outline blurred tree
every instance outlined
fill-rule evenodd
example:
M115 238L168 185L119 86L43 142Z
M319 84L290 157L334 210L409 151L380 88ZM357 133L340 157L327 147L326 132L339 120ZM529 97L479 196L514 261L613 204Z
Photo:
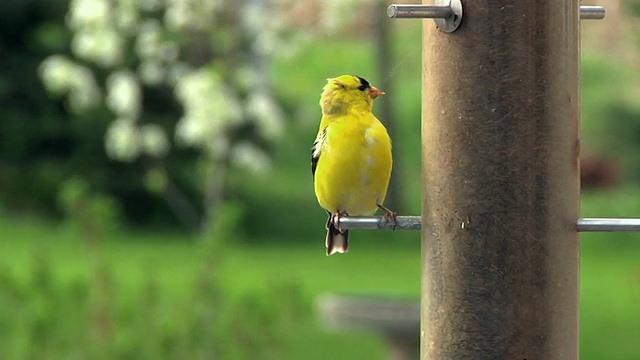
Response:
M582 122L583 144L583 160L588 163L595 157L611 159L612 165L620 163L621 169L615 170L615 166L609 166L601 167L601 177L612 178L619 178L621 174L625 180L637 183L640 179L640 150L637 145L640 138L640 108L637 101L637 85L638 73L631 67L613 58L591 54L583 57L582 66ZM593 169L584 168L585 173Z
M113 116L104 138L106 155L118 161L142 164L146 187L162 197L182 222L192 228L199 228L205 219L212 219L227 195L229 171L235 169L256 174L269 168L268 148L283 134L284 124L282 112L270 91L265 64L268 54L274 50L277 27L276 18L262 0L233 4L210 0L189 0L177 2L145 1L71 0L66 19L73 36L70 43L72 56L53 55L43 61L39 72L50 93L66 96L69 109L78 115L99 107L107 108ZM171 166L170 153L173 146L195 148L202 159L193 165L202 175L187 180L204 193L204 204L196 204L175 178L182 175ZM154 94L162 94L160 103L147 101ZM182 117L176 117L175 106L182 108Z
M42 207L46 202L41 200L56 187L56 179L64 175L55 170L59 166L66 167L71 164L62 165L60 159L68 154L71 146L70 138L72 130L66 124L63 111L59 104L49 101L46 93L38 81L37 77L29 74L35 74L39 63L49 48L58 46L67 35L64 30L51 25L52 19L61 16L64 10L64 1L52 1L36 5L31 1L17 1L4 4L0 16L0 92L0 111L2 118L0 122L0 199L7 205L18 210L25 210ZM38 156L44 152L47 156Z
M608 1L603 4L607 10L606 24L584 26L584 31L593 31L586 36L583 31L584 42L582 61L582 101L581 105L582 121L582 162L583 182L587 185L599 186L616 185L620 178L637 184L640 180L640 149L638 145L640 138L640 107L637 99L639 94L638 80L640 76L636 64L639 58L640 50L637 33L640 4L639 0L624 0L622 1Z
M72 110L95 104L97 97L94 84L87 70L80 68L70 80L76 97L66 103L52 99L43 87L38 75L38 69L43 59L54 53L68 53L71 35L64 22L68 0L36 1L21 0L4 4L0 16L0 106L3 121L0 121L0 203L13 212L37 212L41 214L64 214L57 201L59 189L67 178L74 177L84 179L93 189L114 195L118 198L137 200L126 202L126 213L129 218L149 218L161 213L143 189L137 164L126 164L111 161L104 153L102 139L112 116L102 108L95 108L82 112L76 112Z

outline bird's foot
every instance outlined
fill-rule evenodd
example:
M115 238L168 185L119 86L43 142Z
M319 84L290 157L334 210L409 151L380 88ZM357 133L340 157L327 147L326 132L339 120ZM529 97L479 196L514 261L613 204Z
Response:
M341 234L342 233L345 233L345 230L342 229L340 225L340 221L341 217L348 216L348 214L347 213L343 211L344 212L339 212L332 214L332 216L331 220L334 224L335 228L339 230Z
M385 212L384 218L386 222L390 222L394 225L392 225L392 230L395 230L397 226L397 213L389 209L382 205L379 204L376 206Z

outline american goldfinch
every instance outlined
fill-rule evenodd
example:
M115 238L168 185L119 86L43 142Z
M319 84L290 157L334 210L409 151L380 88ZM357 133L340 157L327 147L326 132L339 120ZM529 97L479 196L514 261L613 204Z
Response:
M386 94L361 77L350 75L345 75L329 79L321 95L320 104L322 111L322 117L318 133L312 148L312 169L315 193L319 203L328 213L326 244L326 255L348 252L348 231L339 227L340 216L372 215L379 208L385 211L385 217L395 222L395 213L383 206L392 170L392 151L391 140L385 127L372 113L374 98Z

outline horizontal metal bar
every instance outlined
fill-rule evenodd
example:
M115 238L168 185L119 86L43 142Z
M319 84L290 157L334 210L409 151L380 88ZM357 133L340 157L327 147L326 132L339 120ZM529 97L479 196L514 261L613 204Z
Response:
M640 219L628 218L581 218L577 220L576 228L578 232L640 232ZM339 223L339 227L343 229L393 229L393 223L382 217L370 216L372 217L340 217ZM397 216L396 221L396 230L421 230L421 217L417 216ZM460 227L464 228L467 223L461 222Z
M361 216L340 217L339 224L335 224L343 229L393 229L393 223L388 221L384 217L368 216L369 217ZM396 230L420 230L421 226L421 217L417 216L396 216Z
M411 5L391 4L387 9L387 13L390 18L425 18L442 19L451 18L454 13L451 7L446 5ZM582 5L580 8L580 19L593 19L597 20L604 19L606 12L605 8L601 6L596 6Z
M606 12L605 8L601 6L595 6L581 5L580 8L580 19L593 19L597 20L604 19Z
M443 19L452 17L454 13L451 7L447 5L443 6L433 5L406 5L392 4L387 9L387 13L390 18L441 18Z
M577 223L577 231L582 232L640 232L640 219L624 218L580 218Z

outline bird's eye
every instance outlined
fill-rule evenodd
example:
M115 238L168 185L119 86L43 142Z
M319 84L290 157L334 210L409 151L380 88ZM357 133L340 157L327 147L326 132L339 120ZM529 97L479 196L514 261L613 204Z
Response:
M361 84L362 85L357 88L361 91L364 91L365 89L370 88L370 85L368 81L358 76L357 77Z

